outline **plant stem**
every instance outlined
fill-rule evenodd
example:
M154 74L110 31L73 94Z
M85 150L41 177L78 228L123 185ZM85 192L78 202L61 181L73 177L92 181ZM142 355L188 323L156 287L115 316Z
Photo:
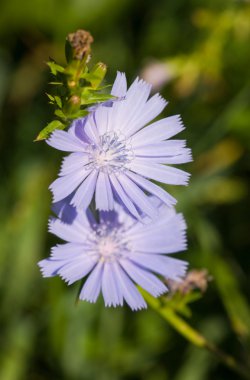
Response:
M146 300L151 307L159 314L176 330L184 337L190 342L198 347L203 348L214 354L221 362L233 371L237 373L244 379L250 379L250 371L235 360L235 358L229 355L222 351L212 343L207 340L203 335L192 327L172 310L165 305L163 307L160 302L160 301L152 297L143 291L143 295Z

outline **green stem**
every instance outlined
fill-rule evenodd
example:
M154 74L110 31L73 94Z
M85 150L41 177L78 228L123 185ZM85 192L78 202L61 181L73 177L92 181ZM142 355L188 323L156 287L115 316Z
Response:
M143 295L146 300L151 307L158 313L176 330L184 337L190 342L198 347L203 348L214 354L221 362L233 371L237 373L244 379L250 379L250 371L235 360L232 356L225 353L218 348L212 343L208 341L203 335L192 327L184 320L179 316L171 309L161 305L160 301L152 297L143 291Z

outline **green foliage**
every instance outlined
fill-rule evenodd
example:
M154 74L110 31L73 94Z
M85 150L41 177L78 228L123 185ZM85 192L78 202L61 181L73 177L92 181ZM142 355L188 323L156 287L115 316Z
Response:
M117 70L126 71L130 82L139 73L155 84L154 91L160 91L169 102L164 115L181 114L187 128L179 137L187 140L194 153L194 162L184 167L192 174L190 185L184 188L166 188L179 199L177 208L184 213L188 226L188 252L177 256L190 262L190 268L207 268L213 278L203 298L192 304L177 298L171 301L176 314L185 320L185 307L192 308L192 316L186 320L205 337L224 349L243 363L249 361L249 253L250 243L249 206L250 202L249 183L250 116L249 111L250 81L250 25L249 20L250 6L248 1L212 0L208 2L166 1L97 0L75 1L44 0L26 1L11 0L3 2L1 9L0 31L1 37L0 58L1 162L0 265L1 327L0 378L6 380L126 380L131 379L142 380L240 380L239 376L221 366L211 355L187 343L158 314L151 310L133 313L126 309L104 309L102 299L96 305L80 302L75 306L75 294L79 285L68 287L59 279L42 279L36 262L49 254L49 248L56 242L47 232L50 198L48 186L55 179L61 155L43 144L33 144L32 140L49 121L56 120L67 126L68 116L87 111L88 97L99 96L98 102L105 101L105 85L112 82ZM89 88L81 106L72 112L68 104L71 94L79 95L75 88L70 92L67 81L75 71L75 66L66 74L60 67L65 67L63 50L65 36L78 28L87 28L94 36L93 61L98 62L104 59L109 69L104 81L97 86L100 74L78 80ZM50 75L42 63L47 61L49 56L57 58L50 68L55 73ZM151 76L145 72L156 62L162 70L155 69ZM48 99L53 105L56 117L50 111L44 93L49 93ZM81 75L85 76L89 73L82 70Z
M186 317L191 317L192 315L191 309L189 305L189 304L198 300L202 298L202 293L199 291L191 291L185 294L184 294L180 292L175 292L172 296L166 297L163 298L163 304L167 307L177 312Z
M55 94L45 93L49 99L49 103L53 105L55 109L54 114L59 118L50 122L46 127L41 130L35 140L38 141L48 138L51 133L57 129L66 129L74 119L86 116L88 113L87 106L107 101L114 98L114 97L106 93L101 93L104 87L100 87L105 77L107 70L107 66L100 62L95 65L89 70L87 64L86 65L87 58L80 61L72 58L65 67L58 64L53 60L46 62L50 69L51 74L55 76L55 81L51 82L55 89Z
M60 121L58 120L54 120L48 124L38 135L35 140L35 141L39 141L42 140L47 139L52 132L57 129L65 129L66 126ZM60 115L59 113L58 117Z

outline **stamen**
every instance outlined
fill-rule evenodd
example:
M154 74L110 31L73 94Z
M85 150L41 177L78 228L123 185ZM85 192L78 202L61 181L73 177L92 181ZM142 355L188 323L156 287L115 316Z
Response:
M129 254L130 250L128 243L124 241L122 243L122 237L124 234L123 228L113 228L106 224L101 224L90 234L86 243L90 245L90 247L88 250L88 256L97 256L100 261L104 261L113 262L120 259L120 258Z
M105 172L110 174L111 173L125 170L125 165L133 159L134 155L131 147L126 138L121 135L114 132L108 132L100 137L100 143L97 145L93 144L89 146L88 155L89 159L89 163L84 167L87 169L97 169Z

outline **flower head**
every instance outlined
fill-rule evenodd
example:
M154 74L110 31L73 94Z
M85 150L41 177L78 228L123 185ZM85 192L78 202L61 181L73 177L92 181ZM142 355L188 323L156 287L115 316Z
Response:
M179 116L171 116L147 125L159 115L166 105L166 102L158 93L148 100L151 88L149 84L137 78L127 91L125 74L118 73L111 92L118 100L97 106L91 114L84 118L76 120L68 131L56 130L48 140L48 144L62 151L73 152L63 160L59 178L50 185L56 203L72 194L71 202L77 209L86 209L95 195L96 208L100 210L112 210L114 206L114 200L119 200L134 217L139 219L143 212L152 218L156 216L157 209L152 205L145 191L155 196L166 204L172 206L176 200L164 190L148 180L152 179L167 184L186 185L190 174L168 165L184 163L192 160L190 149L185 147L185 140L171 140L170 138L184 129L183 125Z
M153 197L149 197L150 201L158 210L160 217L156 222L144 215L143 219L144 223L139 222L126 212L122 206L115 204L115 210L110 212L100 212L100 223L96 221L90 211L77 210L67 203L58 202L56 210L60 218L51 218L49 225L50 232L67 242L52 248L51 256L47 259L40 261L39 265L44 277L49 277L58 275L70 284L85 278L87 278L80 292L79 298L90 302L95 303L101 291L106 306L112 306L123 305L124 301L134 310L145 308L146 304L142 296L135 285L137 284L156 297L166 292L168 287L155 275L157 274L176 281L185 275L187 262L167 256L169 254L184 250L186 246L185 237L185 223L181 214L176 214L173 208L168 207Z

